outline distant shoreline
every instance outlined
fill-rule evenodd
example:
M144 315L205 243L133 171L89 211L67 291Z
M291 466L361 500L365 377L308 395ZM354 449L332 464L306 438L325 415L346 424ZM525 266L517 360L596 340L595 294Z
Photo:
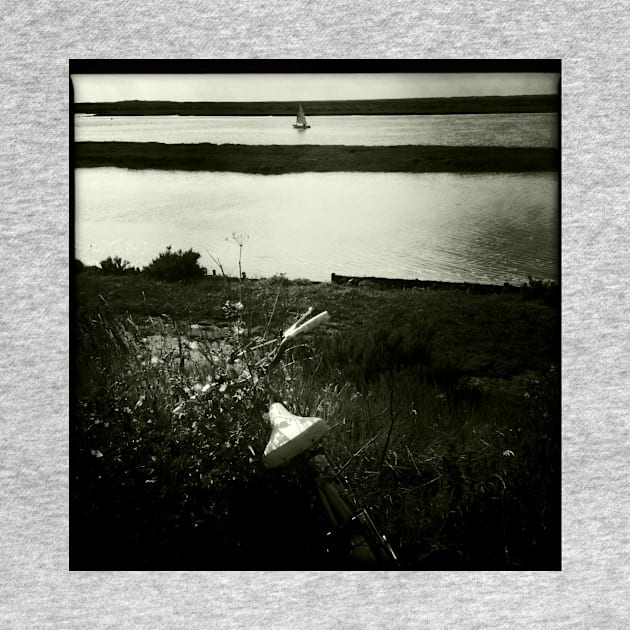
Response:
M117 167L132 169L239 172L257 174L281 174L285 173L346 171L353 172L443 172L469 173L500 172L541 172L558 170L559 154L557 149L541 147L466 147L406 145L402 146L291 145L177 144L119 142L80 142L74 144L74 168Z
M478 294L509 293L516 293L522 290L521 286L505 282L501 285L497 284L479 282L426 280L402 278L389 278L369 276L348 276L332 273L330 283L345 286L366 287L376 289L415 289L436 291L437 290L447 290Z
M559 97L555 95L526 95L522 96L500 96L432 98L329 101L302 101L307 116L332 115L434 115L467 114L530 113L552 113L560 111ZM161 101L123 101L107 103L74 103L74 113L102 116L136 116L159 115L204 116L295 116L297 111L297 102L183 102Z

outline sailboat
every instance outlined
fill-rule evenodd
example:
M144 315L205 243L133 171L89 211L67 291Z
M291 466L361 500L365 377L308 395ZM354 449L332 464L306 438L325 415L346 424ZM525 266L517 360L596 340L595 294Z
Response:
M296 124L292 125L295 129L304 130L310 128L310 125L306 121L303 108L300 102L298 109Z

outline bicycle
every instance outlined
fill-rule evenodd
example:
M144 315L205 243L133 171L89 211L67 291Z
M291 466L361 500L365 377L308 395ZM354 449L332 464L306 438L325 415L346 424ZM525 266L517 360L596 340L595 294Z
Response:
M309 472L313 477L319 499L331 525L326 537L326 551L335 557L347 556L349 568L374 569L394 569L398 567L398 558L387 538L379 532L367 510L356 504L347 480L343 479L340 471L332 463L321 445L321 441L330 429L323 419L315 416L306 417L293 414L281 403L272 401L267 412L272 431L263 455L263 465L270 469L286 466L293 466ZM297 337L327 322L330 318L327 310L310 318L312 307L282 334L282 339L274 353L266 355L261 364L266 364L266 376L278 364L287 349ZM261 345L270 345L274 340Z

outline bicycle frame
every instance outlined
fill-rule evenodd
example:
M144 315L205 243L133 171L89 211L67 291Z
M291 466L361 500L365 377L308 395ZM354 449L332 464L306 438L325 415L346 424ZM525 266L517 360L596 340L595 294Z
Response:
M397 568L398 560L390 544L378 531L367 510L358 507L352 498L348 485L343 481L323 450L314 447L329 430L321 418L294 416L281 403L272 403L269 412L272 433L263 458L265 465L270 468L284 465L296 458L306 462L314 477L319 498L332 526L332 530L328 534L328 551L336 555L345 549L353 568ZM312 307L283 334L283 339L269 365L268 371L278 363L288 344L294 337L323 323L329 319L328 313L324 312L306 320L312 311Z
M334 469L325 453L322 451L310 457L309 464L316 475L316 482L321 502L334 528L329 534L331 551L340 544L348 546L351 562L358 568L396 568L398 561L396 555L386 538L380 534L366 509L357 507L349 492L349 487L342 481L338 472Z

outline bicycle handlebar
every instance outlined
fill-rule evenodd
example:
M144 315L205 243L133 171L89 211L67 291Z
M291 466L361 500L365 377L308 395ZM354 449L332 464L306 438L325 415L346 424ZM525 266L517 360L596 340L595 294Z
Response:
M289 343L292 340L299 335L315 328L330 320L330 316L326 310L318 314L305 321L304 320L312 313L313 309L311 306L297 321L284 331L283 335L283 339L278 348L275 355L267 368L269 370L277 364Z
M284 339L293 338L318 326L328 321L330 318L328 311L324 311L302 323L301 323L312 311L312 306L300 319L286 330L283 334Z

